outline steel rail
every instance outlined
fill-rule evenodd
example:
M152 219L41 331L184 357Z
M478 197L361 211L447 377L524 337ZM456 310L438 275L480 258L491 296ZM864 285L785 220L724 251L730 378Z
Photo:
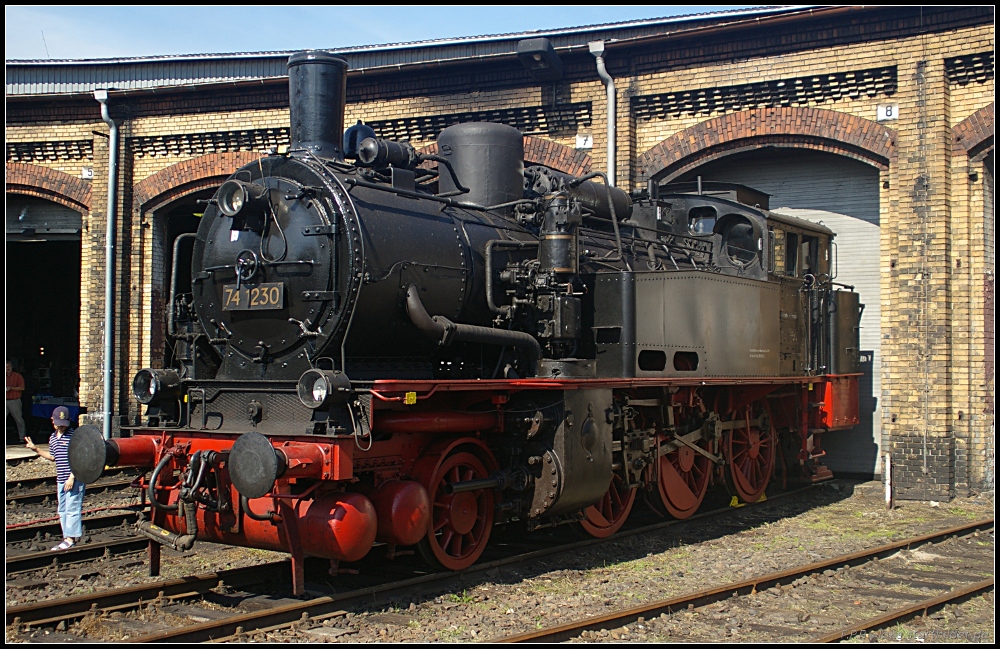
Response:
M202 574L122 588L90 593L14 606L6 609L6 625L44 626L57 624L61 621L72 622L93 610L98 612L130 610L154 600L167 598L178 599L202 594L224 582L229 586L240 587L256 583L290 578L290 564L288 559L265 564Z
M55 488L42 491L34 491L22 494L7 494L5 497L7 504L15 504L19 505L39 503L57 499L57 492ZM90 485L86 485L86 495L89 496L112 491L118 491L127 489L133 484L134 479L120 480L94 483Z
M39 487L46 486L54 488L56 484L56 476L52 476L18 479L6 481L6 494L17 489L35 489ZM102 479L112 478L121 474L125 473L133 479L139 475L136 470L130 467L113 467L105 470L102 475ZM87 485L88 488L94 485Z
M861 551L854 552L803 566L783 570L747 580L714 587L670 598L638 607L572 622L522 634L509 636L495 641L507 643L536 642L562 642L578 636L584 631L607 629L632 623L643 617L648 619L692 606L699 607L736 595L746 595L769 588L780 583L788 583L804 576L837 566L848 566L862 564L873 558L885 556L914 545L920 545L953 536L962 535L993 526L993 517Z
M38 537L42 537L46 534L62 537L61 523L57 520L42 522L16 527L6 528L5 537L6 544L30 541ZM82 522L85 536L98 530L104 530L135 522L138 518L141 512L132 510L98 517L84 518Z
M49 566L83 562L101 558L107 556L139 552L147 548L149 542L145 537L123 539L93 543L86 543L75 545L66 550L56 551L39 551L5 558L5 571L7 575L41 569Z
M130 642L201 642L227 638L239 632L247 633L265 628L273 630L301 620L304 613L311 619L335 615L338 609L354 602L370 602L375 598L406 593L436 582L448 582L459 576L468 576L486 572L497 568L619 540L631 536L653 532L669 527L734 511L730 506L698 514L687 519L666 521L621 532L604 539L593 538L572 543L525 552L502 558L476 564L462 571L433 573L354 590L339 594L322 597L265 611L240 615L140 637L130 638ZM755 508L779 501L814 487L809 485L803 489L789 491L764 501L746 505Z
M910 618L925 616L932 610L936 610L947 604L965 600L994 588L994 578L990 577L966 587L939 595L895 610L875 618L867 620L821 637L809 640L810 642L821 643L839 642L865 632L876 630Z

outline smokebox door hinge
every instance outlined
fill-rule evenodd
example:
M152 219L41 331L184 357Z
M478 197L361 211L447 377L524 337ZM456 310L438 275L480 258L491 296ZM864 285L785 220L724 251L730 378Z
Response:
M310 236L335 235L337 231L336 223L331 225L309 226L302 228L302 232L303 236Z
M334 300L338 294L334 291L304 291L302 294L302 301L325 301Z

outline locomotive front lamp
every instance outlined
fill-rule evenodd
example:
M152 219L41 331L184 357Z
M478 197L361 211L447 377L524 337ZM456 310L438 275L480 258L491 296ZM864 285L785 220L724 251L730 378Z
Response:
M339 395L344 396L351 391L350 380L341 372L333 370L310 369L302 374L297 385L297 393L301 403L308 408L313 409L321 408Z
M171 370L147 369L139 370L132 382L133 395L142 405L155 405L164 393L179 384L180 379L176 371Z
M220 187L217 199L217 203L221 212L228 217L236 217L248 206L259 202L267 191L266 187L253 183L247 183L237 180L228 180Z

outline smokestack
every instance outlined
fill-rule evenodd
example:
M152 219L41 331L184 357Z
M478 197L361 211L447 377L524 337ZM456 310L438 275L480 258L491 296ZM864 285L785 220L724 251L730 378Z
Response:
M307 51L294 54L288 59L291 150L304 149L321 158L343 160L342 144L346 89L346 72L349 65L344 58L320 51Z

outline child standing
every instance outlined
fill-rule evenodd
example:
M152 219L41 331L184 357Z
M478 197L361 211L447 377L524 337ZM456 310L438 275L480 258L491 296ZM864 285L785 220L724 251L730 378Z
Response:
M54 551L70 549L82 534L82 508L85 486L77 481L71 472L68 457L68 449L73 432L70 428L69 411L67 407L61 406L54 409L52 415L52 423L55 429L49 439L49 452L39 450L30 437L26 437L26 446L35 451L42 457L56 463L58 503L58 512L64 537L63 542L50 549Z

